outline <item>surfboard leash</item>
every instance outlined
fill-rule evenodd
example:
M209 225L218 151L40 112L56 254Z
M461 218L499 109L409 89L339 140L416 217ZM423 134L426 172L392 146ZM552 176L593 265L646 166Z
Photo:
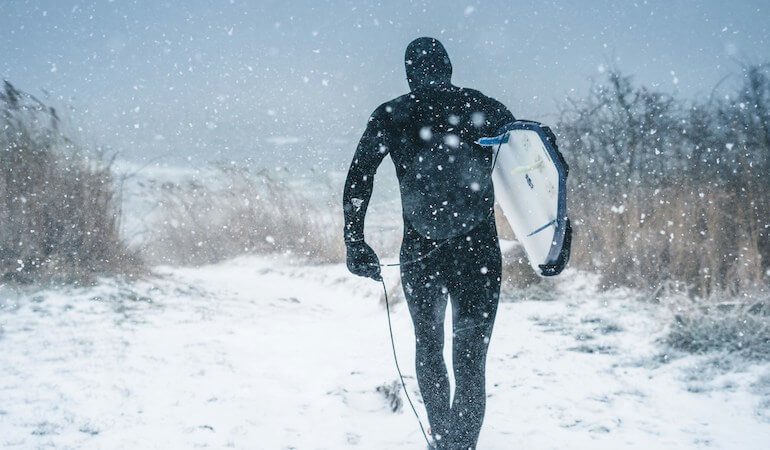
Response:
M417 420L420 430L429 448L435 448L428 437L424 426L420 417L408 392L402 372L400 368L396 351L394 336L391 319L389 300L386 286L383 278L380 276L380 282L383 288L387 314L387 319L392 351L395 364L405 396Z
M491 168L491 171L493 171L496 165L496 161L497 161L500 150L503 143L504 139L501 138L496 151L495 152ZM505 135L507 132L503 134Z
M385 301L389 334L394 361L404 393L418 423L421 432L430 449L437 448L429 439L422 421L410 396L398 361L392 324L388 293L384 278L380 275L380 281L383 291ZM424 254L410 260L396 263L382 264L375 264L381 267L394 267L410 265L419 261L427 257L434 252L448 243L452 239L447 239L436 246Z
M422 421L410 396L398 361L392 324L388 293L384 278L380 275L380 281L383 291L386 307L389 334L394 361L404 393L417 421L421 432L430 449L437 448L429 439ZM446 239L424 254L410 260L386 264L375 264L380 267L396 267L409 265L417 262L427 257L447 244L452 239Z

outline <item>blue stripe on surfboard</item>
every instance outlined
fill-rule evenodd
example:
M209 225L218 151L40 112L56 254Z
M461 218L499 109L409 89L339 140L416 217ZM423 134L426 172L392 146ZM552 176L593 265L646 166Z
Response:
M557 223L557 220L555 219L537 229L528 235L527 237L530 237L544 230L549 227L549 226L554 225Z
M509 136L507 132L501 135L493 137L486 137L479 139L478 144L482 146L493 146L498 145L502 143L507 143L509 140Z

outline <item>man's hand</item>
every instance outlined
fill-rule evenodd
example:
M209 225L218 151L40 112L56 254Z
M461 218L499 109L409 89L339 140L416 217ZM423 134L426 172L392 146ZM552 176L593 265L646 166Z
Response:
M381 274L379 260L373 249L364 241L346 243L347 251L347 266L351 273L359 276L371 278L377 281L381 280Z

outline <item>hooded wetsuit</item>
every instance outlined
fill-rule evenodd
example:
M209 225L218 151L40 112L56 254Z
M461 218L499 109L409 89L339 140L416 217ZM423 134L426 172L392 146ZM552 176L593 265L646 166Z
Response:
M455 449L475 448L485 410L485 360L499 297L501 260L493 212L494 196L491 179L492 151L474 143L481 137L494 135L501 126L515 119L505 106L475 90L451 85L452 65L441 42L431 38L420 38L409 44L405 56L406 72L411 92L379 106L370 117L351 164L344 190L345 239L348 244L349 261L368 252L350 252L355 243L364 243L364 218L373 187L373 176L384 157L389 154L395 166L400 188L404 222L404 235L400 254L402 283L415 330L416 342L416 374L433 433L438 436L440 448ZM454 397L451 403L448 376L443 356L443 324L448 299L453 303L453 361L456 384ZM378 271L358 273L368 276L380 276Z

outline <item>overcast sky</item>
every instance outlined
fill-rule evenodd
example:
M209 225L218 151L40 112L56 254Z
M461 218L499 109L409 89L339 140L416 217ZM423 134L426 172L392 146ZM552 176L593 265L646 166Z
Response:
M370 112L380 103L407 91L403 63L404 48L414 38L428 34L443 41L454 63L454 84L476 88L504 102L517 117L553 122L558 104L567 96L581 96L603 68L612 63L646 85L691 98L707 94L724 75L738 72L737 61L760 62L770 59L770 8L767 1L461 1L365 1L121 0L0 0L0 76L37 95L44 89L76 109L69 113L72 122L83 129L83 141L113 147L124 159L141 160L157 157L170 164L250 157L263 166L295 164L338 170L347 164Z

